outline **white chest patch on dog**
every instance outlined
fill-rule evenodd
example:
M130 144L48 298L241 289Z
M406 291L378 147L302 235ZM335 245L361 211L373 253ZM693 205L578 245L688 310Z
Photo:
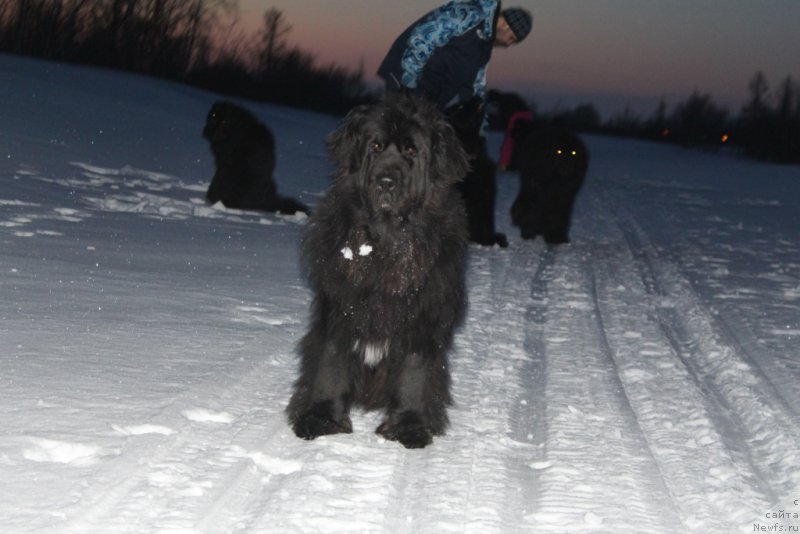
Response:
M373 250L373 247L366 243L361 245L358 251L359 256L364 257L370 255ZM348 246L346 246L340 251L345 259L349 261L354 258L354 251Z
M388 341L381 343L365 343L361 341L356 341L354 345L354 350L361 353L365 365L373 367L380 363L386 356L388 352L389 345Z

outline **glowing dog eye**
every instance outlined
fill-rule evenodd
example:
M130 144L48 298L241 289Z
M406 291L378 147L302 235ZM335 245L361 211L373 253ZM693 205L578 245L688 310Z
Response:
M382 151L383 147L381 143L377 142L372 142L369 147L372 152L378 152Z
M577 154L577 151L573 150L572 152L571 150L571 155L574 156L578 155Z
M557 155L562 155L563 151L561 149L557 149L556 151Z

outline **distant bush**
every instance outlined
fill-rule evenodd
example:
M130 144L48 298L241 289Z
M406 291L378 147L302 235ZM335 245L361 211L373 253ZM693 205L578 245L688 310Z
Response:
M789 76L784 79L777 94L772 97L763 74L759 72L751 79L750 86L751 97L734 124L733 129L737 142L743 146L747 153L753 157L787 163L800 163L800 88Z

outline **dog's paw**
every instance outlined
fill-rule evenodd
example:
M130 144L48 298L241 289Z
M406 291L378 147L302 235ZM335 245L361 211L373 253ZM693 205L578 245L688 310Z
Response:
M541 234L540 230L528 228L521 228L521 238L527 240L531 240L536 239L537 236Z
M503 248L507 248L509 244L506 235L503 233L495 233L494 236L494 243L498 245L499 247Z
M391 441L398 441L407 448L412 449L423 448L432 443L433 439L433 433L430 428L424 425L420 422L419 417L412 413L407 413L397 422L386 420L376 429L376 433Z
M546 244L553 245L557 245L566 244L570 242L569 237L565 234L545 234L544 236Z
M308 440L312 440L320 436L342 433L352 433L352 424L349 417L345 416L343 420L337 421L326 410L312 409L299 417L292 427L294 432L297 437Z

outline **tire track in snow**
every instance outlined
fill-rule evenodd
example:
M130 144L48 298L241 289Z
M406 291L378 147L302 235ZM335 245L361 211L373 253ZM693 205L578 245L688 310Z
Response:
M681 526L659 472L622 385L606 337L605 326L600 315L591 268L592 253L583 246L574 244L546 250L551 258L537 278L530 324L526 325L530 333L528 346L537 350L545 361L540 367L545 371L543 396L545 400L546 430L543 457L529 466L538 472L539 496L535 511L528 516L528 522L536 532L562 532L576 530L601 531L630 530L630 525L637 525L635 532L679 532Z
M535 446L522 469L531 476L523 488L523 497L525 506L520 507L526 517L538 509L540 496L540 479L541 469L548 465L545 458L548 429L546 392L547 359L545 354L543 333L549 299L547 291L548 284L546 277L552 267L555 257L551 250L542 246L540 242L526 244L539 259L534 269L527 260L515 261L521 271L518 280L530 279L530 288L524 315L518 319L520 333L523 337L522 342L523 350L527 357L519 371L518 380L520 384L521 396L517 415L512 419L512 430L519 440L526 440ZM517 254L517 258L526 258L521 254Z
M763 375L763 379L769 382L776 399L785 406L785 412L792 415L795 419L800 418L800 383L797 379L797 372L787 368L784 361L773 351L759 343L758 338L751 328L744 320L725 311L715 309L711 316L715 321L721 337L728 343L737 347L740 354L747 363L752 366L755 372ZM700 299L706 309L710 310L712 306Z
M432 454L406 455L399 459L393 478L398 481L389 499L390 504L383 532L528 532L528 527L520 511L524 509L532 490L532 472L527 466L535 448L526 432L519 432L527 424L519 422L527 413L525 394L517 378L529 359L524 349L525 329L508 329L524 317L530 264L539 258L523 248L503 250L473 247L470 252L468 275L470 305L466 323L456 339L456 347L451 357L455 406L450 411L451 425L446 436L435 440Z
M774 505L789 498L800 484L800 435L794 423L794 412L744 347L755 342L742 339L746 330L733 333L729 324L711 311L673 262L658 261L656 251L639 225L630 222L623 231L632 249L640 252L635 255L637 268L654 282L650 293L659 298L669 298L673 305L658 307L658 311L663 327L675 350L720 408L716 416L723 436L730 435L729 444L734 451L744 443L750 449L736 452L745 456L760 477L765 495Z
M754 521L798 487L798 442L791 416L768 382L737 353L737 344L723 339L710 311L703 306L693 288L668 259L660 257L630 216L605 206L611 203L600 194L593 204L599 220L612 220L606 231L615 247L617 259L596 252L594 265L598 282L598 293L620 375L685 524L691 532L752 530ZM666 407L662 399L671 399Z
M387 442L373 432L380 422L380 414L354 411L352 415L353 433L321 437L311 441L300 440L293 435L282 417L281 424L289 436L286 444L268 446L270 450L285 448L293 452L291 457L302 464L303 469L276 480L262 497L254 522L241 532L381 532L387 513L392 513L395 505L390 498L398 486L402 487L405 482L402 476L395 476L396 471L402 471L407 460L419 452L425 457L425 451L408 451L395 442Z
M264 385L273 381L274 363L266 360L254 364L232 380L199 391L194 388L185 392L169 406L154 415L153 419L173 431L167 436L130 436L116 465L104 468L116 478L94 486L83 495L79 504L83 509L69 516L76 518L64 525L63 532L117 532L122 533L159 532L247 532L250 524L259 518L259 507L272 482L302 468L302 462L296 458L270 458L257 452L266 446L270 450L280 449L280 441L293 439L279 409L283 404L278 392L264 392ZM224 412L195 408L210 403L219 406Z
M534 358L526 349L526 319L533 280L529 273L537 271L545 260L540 249L515 241L509 249L474 248L470 285L470 313L469 334L464 340L469 349L461 352L472 359L463 368L470 373L465 377L473 386L464 389L468 396L461 403L473 405L463 407L478 431L485 437L484 450L479 447L473 457L472 477L475 496L495 494L495 499L486 503L467 503L464 528L465 532L486 532L492 526L499 532L526 531L531 527L524 518L537 498L535 474L528 466L539 450L535 436L542 417L533 403L539 392L531 391L528 384L519 378L530 368ZM486 461L487 453L496 465Z

